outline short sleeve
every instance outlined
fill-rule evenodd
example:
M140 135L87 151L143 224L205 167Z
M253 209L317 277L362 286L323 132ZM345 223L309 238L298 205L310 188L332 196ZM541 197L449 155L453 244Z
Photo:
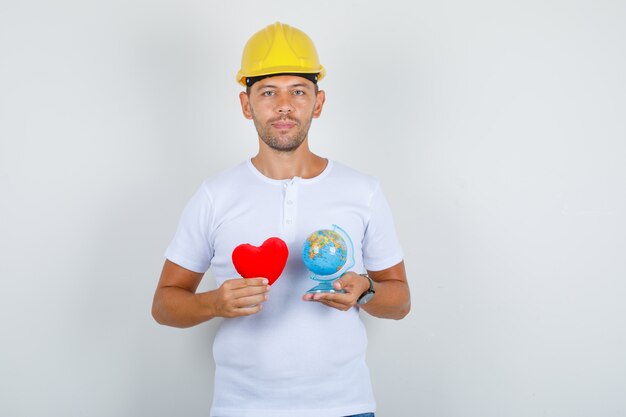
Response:
M207 190L202 186L194 195L187 204L181 216L176 233L173 239L166 250L165 257L172 262L194 272L203 273L209 269L213 255L213 250L210 238L210 231L213 209L213 205Z
M403 260L403 253L399 242L397 236L391 210L383 193L378 184L373 194L370 204L370 216L367 222L365 232L363 243L363 253L364 265L367 270L378 271L389 268L399 263Z

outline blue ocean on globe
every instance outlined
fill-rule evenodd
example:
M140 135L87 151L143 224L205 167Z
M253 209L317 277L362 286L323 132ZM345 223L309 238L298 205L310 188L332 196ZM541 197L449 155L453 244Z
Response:
M348 252L345 241L339 233L333 230L318 230L310 235L304 243L302 257L305 265L310 271L319 276L329 276L339 271L346 263Z

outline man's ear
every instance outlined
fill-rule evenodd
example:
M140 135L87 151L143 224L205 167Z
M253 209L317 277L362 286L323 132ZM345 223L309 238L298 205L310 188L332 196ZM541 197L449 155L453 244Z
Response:
M325 91L321 90L317 92L315 105L312 118L319 118L321 114L323 106L325 102Z
M244 91L240 92L239 97L243 114L246 119L252 119L252 113L250 108L250 104L248 95Z

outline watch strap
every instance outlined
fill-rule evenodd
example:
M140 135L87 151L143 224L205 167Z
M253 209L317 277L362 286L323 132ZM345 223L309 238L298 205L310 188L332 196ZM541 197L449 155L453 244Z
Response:
M368 274L358 274L368 279L369 283L369 288L364 292L361 295L357 300L357 304L361 305L365 304L370 301L373 297L375 293L374 286L374 282Z

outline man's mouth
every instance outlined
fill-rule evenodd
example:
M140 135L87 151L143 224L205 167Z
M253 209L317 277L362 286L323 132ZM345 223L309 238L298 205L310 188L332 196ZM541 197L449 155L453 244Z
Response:
M272 126L280 130L283 130L290 129L296 125L294 122L284 121L280 121L272 123Z

